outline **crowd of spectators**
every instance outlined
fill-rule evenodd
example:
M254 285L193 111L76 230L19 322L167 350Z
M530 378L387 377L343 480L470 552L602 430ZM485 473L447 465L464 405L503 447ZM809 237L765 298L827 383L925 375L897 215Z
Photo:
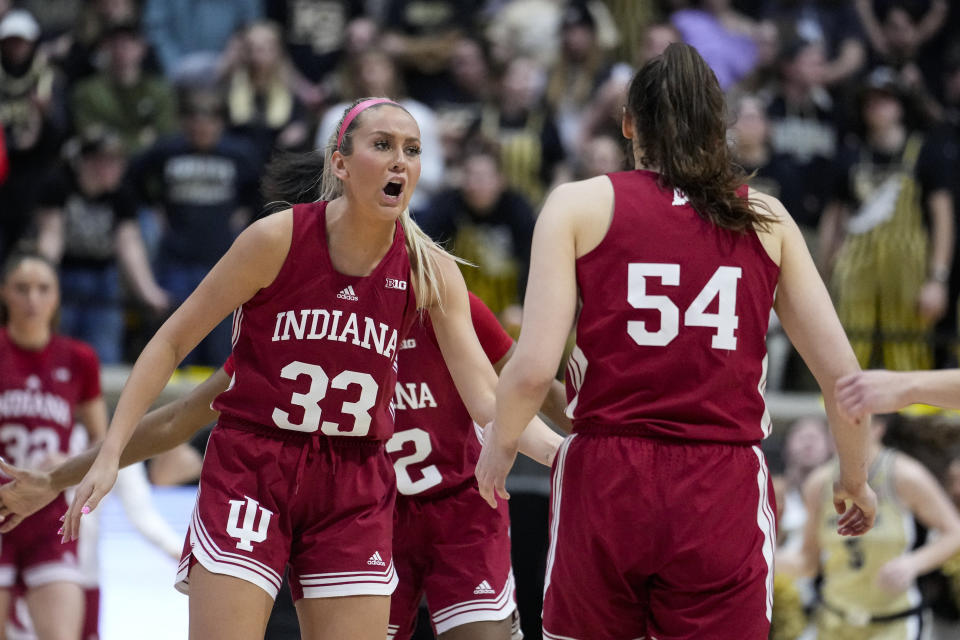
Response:
M143 336L188 294L242 228L263 211L258 179L273 153L324 147L346 103L361 95L388 95L400 101L419 121L424 144L423 173L412 209L426 229L476 265L467 281L511 325L519 319L533 222L545 194L558 182L624 168L630 155L618 128L624 93L633 71L676 39L696 45L729 95L730 141L754 188L777 195L799 223L830 287L862 363L893 368L946 366L957 362L957 300L960 290L956 237L957 131L960 126L960 43L960 8L941 0L167 0L0 0L0 253L28 240L61 265L64 282L63 331L90 340L106 363L131 361ZM191 356L192 363L218 365L229 348L226 325ZM790 390L809 383L788 355L771 362L771 380Z
M325 146L345 104L361 95L388 95L402 102L420 123L424 143L423 176L412 209L427 229L480 267L467 278L509 324L519 317L534 213L553 183L623 168L628 156L619 129L620 107L633 69L680 38L697 46L730 96L731 136L739 163L756 174L752 186L780 197L805 231L865 365L924 366L954 364L959 278L953 253L957 110L960 103L960 48L949 41L959 13L942 0L637 1L633 0L151 0L0 1L0 116L5 140L0 158L0 248L5 253L26 238L62 265L65 289L64 330L95 343L105 363L129 360L141 334L187 295L240 229L259 213L258 178L273 152ZM225 326L190 361L217 365L227 350ZM804 384L783 358L776 378L788 387Z
M245 225L265 211L258 181L273 154L327 146L345 106L361 95L386 95L399 101L418 121L423 141L422 176L411 210L425 230L475 266L463 267L467 283L513 329L519 322L536 210L554 184L627 168L631 157L619 128L626 88L634 71L673 41L689 41L706 58L727 94L732 149L756 189L779 197L800 225L863 366L906 368L957 366L960 251L956 251L960 194L960 3L929 0L0 0L0 260L22 243L31 243L61 267L61 331L91 342L105 364L133 361L145 337L189 294ZM823 423L810 419L794 425L784 444L781 529L786 550L799 547L805 510L799 493L807 476L831 455ZM776 333L770 338L770 388L811 389L813 381ZM228 320L190 355L187 363L220 365L231 349ZM951 497L960 504L960 462L953 460ZM809 604L814 585L801 583L800 599Z

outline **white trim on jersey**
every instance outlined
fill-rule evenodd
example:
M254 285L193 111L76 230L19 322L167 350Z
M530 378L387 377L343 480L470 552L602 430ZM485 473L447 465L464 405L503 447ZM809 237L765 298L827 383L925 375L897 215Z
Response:
M387 633L387 640L393 640L396 636L400 629L399 625L388 624Z
M772 418L766 403L764 395L767 383L768 367L768 354L765 353L762 362L762 369L760 379L757 387L760 396L760 400L763 405L763 412L760 425L762 433L762 439L768 438L772 431Z
M774 551L776 536L776 520L771 507L769 497L769 474L764 455L759 447L753 446L752 448L760 463L757 478L759 494L759 502L757 512L757 523L763 537L762 552L767 567L765 609L767 620L771 622L773 599L774 562Z
M207 531L199 516L198 505L194 510L188 533L191 544L191 553L203 567L211 572L236 577L260 587L275 599L282 583L280 575L267 565L252 558L221 550ZM189 581L189 554L179 564L175 586L181 593L188 593Z
M550 640L579 640L579 639L567 636L563 636L550 633L545 629L543 629L543 638ZM642 636L633 640L657 640L655 637L651 636L650 637Z
M241 334L242 321L243 317L243 305L234 310L232 328L232 338L231 345L235 346Z
M550 538L545 575L544 598L550 585L553 566L555 561L557 540L559 528L560 512L562 493L562 482L565 465L565 460L568 449L577 434L571 434L562 443L557 454L556 467L551 488L551 507Z
M15 585L17 578L17 569L12 566L2 566L0 569L0 588L9 588Z
M76 562L58 561L32 566L22 571L23 583L29 589L35 588L56 582L69 582L84 585L84 577Z
M567 363L567 375L574 389L574 396L566 408L564 413L568 418L573 419L578 402L579 394L581 388L585 380L585 376L587 371L588 362L582 350L575 344Z
M431 617L436 628L437 634L441 634L454 628L470 623L486 621L498 621L511 616L516 607L515 596L515 580L511 569L503 589L494 597L474 599L449 606L432 613Z
M398 579L392 559L384 571L336 572L327 573L307 574L298 577L302 588L304 597L313 598L335 597L357 595L391 595L398 584Z

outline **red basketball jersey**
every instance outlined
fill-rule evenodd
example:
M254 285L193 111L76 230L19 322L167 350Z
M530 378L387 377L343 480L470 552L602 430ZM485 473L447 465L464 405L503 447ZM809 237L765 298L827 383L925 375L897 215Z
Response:
M368 277L340 275L332 265L327 244L325 220L325 201L293 206L293 230L290 251L276 279L239 308L234 314L233 345L234 374L229 388L215 400L213 407L221 413L221 419L302 432L385 440L393 433L393 418L390 403L395 387L397 350L418 312L410 280L410 265L402 229L398 220L393 245Z
M398 359L399 369L394 402L397 412L395 433L386 447L394 462L399 494L426 496L472 481L481 446L471 417L460 397L443 359L429 317L425 315L423 321L415 323L407 338L401 342ZM480 343L491 363L497 363L509 350L513 341L483 302L471 293L470 305L473 324Z
M101 396L99 364L96 354L89 345L63 336L54 335L45 348L36 351L24 349L14 344L5 328L0 330L0 451L6 460L17 466L33 468L42 463L53 453L69 454L70 435L74 425L74 409L78 405Z
M698 215L680 190L662 190L657 183L658 174L647 171L610 173L615 202L612 223L605 237L595 249L577 260L576 273L582 306L577 324L576 344L567 367L568 414L577 430L588 430L593 426L625 428L640 434L717 442L755 442L769 435L771 421L763 399L766 375L765 337L779 272L754 232L739 233L718 228Z

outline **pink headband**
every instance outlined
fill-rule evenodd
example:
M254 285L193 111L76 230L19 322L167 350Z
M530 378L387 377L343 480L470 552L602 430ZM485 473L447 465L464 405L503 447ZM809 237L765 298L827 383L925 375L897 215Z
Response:
M364 110L375 105L387 103L399 106L396 102L386 98L374 98L362 101L353 107L344 118L340 127L338 134L336 150L339 150L345 133L354 119Z

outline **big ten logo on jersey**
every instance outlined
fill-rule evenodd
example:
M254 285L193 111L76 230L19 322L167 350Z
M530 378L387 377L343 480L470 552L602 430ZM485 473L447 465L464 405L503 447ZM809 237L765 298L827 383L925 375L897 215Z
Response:
M396 382L394 401L397 409L405 410L408 409L437 408L437 404L433 395L426 382L416 383L406 383Z
M412 338L408 338L403 340L402 340L400 345L399 350L403 350L416 348L417 344L416 339Z
M682 206L689 203L689 199L685 192L678 188L674 188L672 206Z
M293 340L316 340L325 339L330 341L347 342L364 349L373 350L387 358L392 358L397 348L398 332L383 323L366 316L359 316L355 313L338 310L316 309L301 309L277 312L273 342ZM363 326L361 330L361 317Z
M229 500L230 508L226 528L228 535L239 540L236 546L239 550L253 551L252 543L258 543L266 540L270 521L273 513L260 505L258 501L245 495L243 500ZM241 510L243 512L241 525Z
M403 291L407 290L408 285L407 281L387 277L386 280L385 288Z

